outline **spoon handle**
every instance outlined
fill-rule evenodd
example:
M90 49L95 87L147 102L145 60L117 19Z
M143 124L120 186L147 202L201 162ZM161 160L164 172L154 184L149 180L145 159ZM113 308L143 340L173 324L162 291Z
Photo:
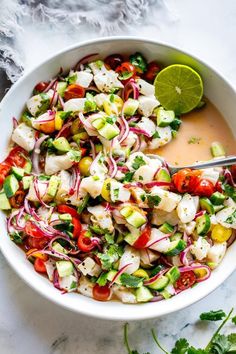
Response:
M235 164L236 164L236 156L229 156L227 157L221 158L213 160L200 163L193 164L191 165L187 165L183 167L171 167L171 170L175 170L175 172L176 172L181 169L185 168L198 169L203 169L212 167L216 167L229 166Z

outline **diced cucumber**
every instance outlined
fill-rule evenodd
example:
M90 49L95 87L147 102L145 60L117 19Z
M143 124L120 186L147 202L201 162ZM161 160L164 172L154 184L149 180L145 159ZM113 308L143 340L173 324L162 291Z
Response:
M111 269L113 270L110 270L107 274L107 280L111 282L114 278L117 273L117 270Z
M218 192L215 192L211 195L210 200L214 205L221 205L224 201L226 198L222 193Z
M163 107L159 107L155 109L155 111L157 118L157 125L160 127L165 127L171 124L175 118L175 114L174 111L168 111L163 108Z
M88 193L82 200L81 204L78 206L77 210L78 214L81 214L82 212L85 208L88 203L90 197Z
M133 211L131 215L126 218L126 219L128 223L136 228L138 228L142 226L142 225L146 223L147 220L146 219L142 214L137 211Z
M60 180L61 179L57 176L54 175L50 177L49 184L47 190L47 195L52 198L54 198L55 197L59 186Z
M137 110L139 106L139 101L131 98L130 98L125 102L124 107L124 114L130 116L134 115Z
M160 168L156 174L155 176L155 180L157 180L159 182L171 182L171 178L169 173L166 169L162 168Z
M174 231L174 227L168 223L166 222L160 226L159 229L160 231L166 234L172 233Z
M23 168L17 167L13 166L15 167L12 167L11 171L18 180L21 180L23 177L25 172Z
M143 286L139 288L136 291L136 298L138 302L146 302L150 301L153 297L153 296L150 290L146 287Z
M224 209L225 206L223 205L214 205L214 213L216 213L221 210Z
M213 157L216 157L225 156L226 153L222 144L218 142L213 142L211 145L211 152Z
M95 129L99 130L104 127L105 123L106 125L106 120L103 118L99 118L95 119L92 123L92 125Z
M32 171L32 162L28 160L27 160L23 168L24 168L26 174L30 174Z
M167 252L164 253L168 256L175 256L177 255L184 250L186 246L186 242L184 240L180 239L181 240L171 241L171 244Z
M177 281L180 276L180 272L178 268L179 267L173 266L166 274L166 275L168 278L171 284L173 284Z
M178 232L177 232L172 236L171 235L170 240L173 241L180 240L182 237L183 236L182 233Z
M58 94L62 97L64 96L64 93L67 87L67 83L62 81L57 83L57 87L56 90Z
M72 262L68 261L57 261L56 264L56 266L59 276L62 277L68 276L72 274L73 272L73 266Z
M124 238L125 241L132 246L137 240L139 237L139 235L132 233L128 233L130 234L127 234Z
M153 283L148 285L149 288L156 290L163 290L169 283L169 278L167 276L163 275L154 282Z
M0 210L10 210L11 208L11 206L7 197L6 195L3 191L1 192L0 193Z
M98 130L99 134L105 138L105 139L110 140L119 135L119 128L115 125L109 124L111 123L106 123L102 128Z
M120 210L121 215L125 217L126 218L131 215L133 211L132 207L128 206L125 207Z
M67 250L62 246L61 245L59 242L54 242L52 246L52 249L57 252L64 254L67 254Z
M167 299L171 298L172 295L169 293L167 289L165 289L160 292L160 294L165 298L163 299Z
M4 191L7 197L8 198L13 197L16 192L19 188L19 184L17 179L16 178L12 173L11 175L7 176L4 181L3 186Z
M22 178L23 188L25 190L29 189L31 184L33 180L33 176L25 176Z
M196 228L198 235L202 236L206 235L209 231L211 226L211 223L210 218L208 214L204 214L196 219Z
M73 221L72 220L72 216L70 214L66 213L64 214L60 214L58 215L60 220L67 222Z
M97 154L98 154L98 153L103 151L103 145L101 144L95 144L95 150Z
M71 148L69 143L65 137L60 137L56 139L53 142L53 146L59 151L64 152L68 152Z
M206 210L210 215L214 214L214 207L210 200L208 198L204 197L202 198L200 198L200 205L201 209Z

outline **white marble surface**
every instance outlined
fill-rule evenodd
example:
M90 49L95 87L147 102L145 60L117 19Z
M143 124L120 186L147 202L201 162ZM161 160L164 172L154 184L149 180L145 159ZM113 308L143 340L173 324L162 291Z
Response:
M60 354L65 353L70 354L115 353L113 354L125 353L123 345L123 327L121 322L109 322L84 317L67 311L47 301L23 283L11 269L0 254L0 353L5 354ZM236 45L235 40L236 24L235 20L236 10L236 0L227 0L223 2L219 0L166 0L168 5L177 16L170 20L165 10L160 13L156 12L149 21L132 28L123 33L121 28L120 33L132 35L141 35L175 45L200 57L221 72L232 84L236 85ZM130 323L130 335L134 344L142 351L148 350L152 353L158 353L150 337L150 328L155 327L164 343L169 349L177 336L188 336L194 344L200 346L205 343L214 324L206 329L205 325L196 323L199 313L205 310L223 308L227 310L236 304L236 275L234 274L217 290L198 303L183 311L159 319L139 322ZM71 42L65 35L62 41L59 37L54 39L54 48L49 51L57 50L63 44ZM98 35L91 30L83 34L83 39L87 37L92 38ZM31 34L24 34L29 38ZM189 322L195 326L188 326Z

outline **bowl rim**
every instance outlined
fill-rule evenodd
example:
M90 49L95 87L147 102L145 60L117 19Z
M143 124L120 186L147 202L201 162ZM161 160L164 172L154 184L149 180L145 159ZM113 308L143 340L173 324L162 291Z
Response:
M107 308L108 311L101 311L102 305L100 311L92 311L91 308L81 307L76 308L65 302L54 299L50 292L45 292L35 283L30 282L17 266L12 258L7 255L1 242L5 242L0 240L0 249L6 260L23 281L33 289L39 293L45 298L69 310L86 316L108 320L117 320L121 321L126 320L141 320L155 318L175 312L187 307L199 301L211 293L217 288L232 274L236 267L236 264L225 272L224 276L219 277L219 280L212 284L210 288L206 289L195 294L195 296L189 296L187 301L183 302L175 306L171 306L163 311L155 312L155 306L153 306L153 312L140 310L145 308L145 304L123 304L127 311L130 306L141 309L131 315L128 313L124 315L123 311L119 314L113 315L110 307ZM89 45L120 41L136 41L142 43L147 43L164 47L178 52L184 55L189 56L208 69L210 69L212 73L220 78L236 96L236 89L232 84L213 68L201 59L173 45L170 45L162 41L149 40L148 38L136 36L106 36L80 42L66 47L49 56L49 57L24 73L20 79L12 85L8 92L4 96L0 103L0 112L7 101L9 96L20 87L22 82L36 70L46 65L52 60L70 51ZM94 300L93 307L99 307L99 304L104 304ZM191 291L191 288L184 293ZM178 297L182 295L179 293Z

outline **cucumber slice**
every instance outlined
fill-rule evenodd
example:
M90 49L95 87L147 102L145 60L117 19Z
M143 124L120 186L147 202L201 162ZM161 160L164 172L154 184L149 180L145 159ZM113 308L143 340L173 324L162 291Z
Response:
M68 152L71 148L69 143L65 137L60 137L56 139L53 142L53 146L59 151L64 152Z
M181 240L171 241L171 244L167 252L164 253L168 256L175 256L177 255L186 248L186 242L184 240L180 239Z
M206 210L210 215L214 214L214 207L210 200L208 198L204 197L202 198L200 198L200 205L201 209Z
M159 293L165 298L163 299L168 299L172 297L172 295L167 291L169 290L164 289L164 290Z
M214 213L216 213L221 210L224 209L225 206L223 205L214 205Z
M67 276L72 275L73 271L73 266L72 262L68 261L57 261L56 263L56 267L59 275L60 277L64 277Z
M211 153L213 157L218 157L225 156L226 154L226 153L222 144L218 142L213 142L211 145Z
M23 188L25 190L29 189L31 184L33 180L33 176L25 176L22 178Z
M52 198L54 198L55 197L59 186L60 180L61 179L57 176L53 175L54 176L51 176L47 190L47 195Z
M197 218L196 223L196 229L199 236L203 236L207 234L209 232L211 225L211 223L210 218L208 214L205 214Z
M165 127L169 125L173 122L175 118L175 114L174 111L168 110L170 111L165 110L163 107L159 107L155 109L155 111L157 118L157 125L160 127Z
M150 301L153 297L153 296L150 290L146 287L143 286L139 288L136 291L136 298L138 302L146 302Z
M166 273L166 275L168 278L171 284L173 284L179 279L180 275L180 271L179 271L178 267L174 266Z
M130 116L134 115L137 110L139 106L139 101L131 98L130 98L125 102L124 109L124 114Z
M215 192L211 195L210 200L214 205L221 205L224 201L226 198L222 193L218 192Z
M24 169L26 174L30 174L32 171L32 162L28 160L27 160L24 166Z
M156 290L163 290L169 283L169 278L167 276L163 275L154 282L151 284L147 286L150 288Z
M7 197L8 198L13 197L16 192L19 188L19 184L17 178L12 174L5 178L5 180L3 184L3 188L5 193Z
M12 167L11 171L17 179L17 180L21 180L23 177L25 172L23 168L16 167Z
M99 134L105 138L105 139L110 140L119 135L119 131L120 132L118 127L109 123L105 123L105 125L100 129L98 129Z
M55 250L55 251L63 254L67 254L67 250L62 246L61 245L59 242L54 242L52 246L52 249Z
M128 223L136 228L138 228L142 226L142 225L146 223L147 220L146 219L142 214L137 211L133 211L131 215L126 218L126 219Z
M106 123L105 119L101 118L99 118L95 119L92 123L92 125L95 129L99 130L103 128Z
M162 168L156 173L155 177L155 181L156 180L159 182L171 182L171 178L170 175L166 169Z
M174 227L168 223L166 222L160 226L159 229L161 232L168 234L168 233L172 233L174 231Z
M178 232L176 232L172 237L171 235L170 240L173 241L179 240L182 239L182 235L183 237L182 233Z
M127 234L124 238L125 241L132 246L138 239L140 235L138 234L139 235L132 233L128 233L130 234Z
M58 215L60 220L65 221L63 222L68 222L72 221L72 216L70 214L66 213L64 214L60 214Z
M64 95L64 93L67 87L67 83L62 81L63 82L59 82L58 81L57 86L56 90L57 92L62 98Z
M6 195L3 191L1 192L0 193L0 210L10 210L11 208L11 206L7 197Z
M126 217L125 218L129 217L132 213L133 212L132 207L128 206L127 206L123 208L122 208L120 212L122 216Z

